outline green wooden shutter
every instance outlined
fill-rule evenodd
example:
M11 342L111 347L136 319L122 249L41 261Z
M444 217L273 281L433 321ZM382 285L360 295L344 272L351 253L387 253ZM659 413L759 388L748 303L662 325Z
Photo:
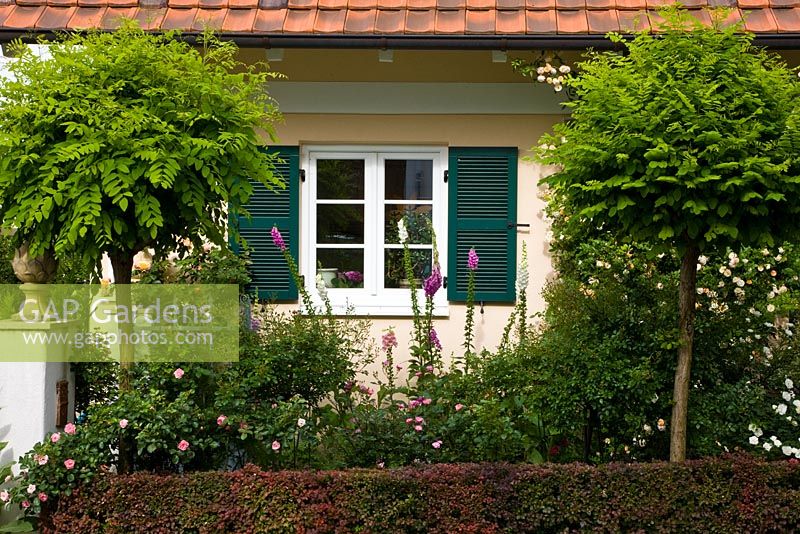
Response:
M272 241L271 230L274 225L278 227L293 257L297 260L299 247L299 147L286 147L267 147L268 151L277 154L281 161L276 163L276 171L286 185L285 189L270 190L259 182L251 181L254 192L245 207L251 216L249 220L245 217L231 217L232 222L238 225L239 233L251 250L251 264L250 268L252 283L248 289L264 300L297 300L298 291L281 252Z
M452 301L466 301L467 279L467 256L470 248L474 248L479 256L479 265L476 275L476 301L495 302L511 302L515 301L517 172L518 149L514 148L451 148L449 152L449 194L448 299Z

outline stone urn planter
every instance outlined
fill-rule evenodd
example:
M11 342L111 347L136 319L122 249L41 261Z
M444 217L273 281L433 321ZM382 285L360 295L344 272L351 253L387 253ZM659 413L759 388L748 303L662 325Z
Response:
M14 316L21 320L39 320L49 301L49 289L47 285L54 279L58 264L52 249L44 254L35 258L28 255L28 244L24 244L16 250L12 263L12 267L16 276L23 283L19 286L25 297L25 301L19 313Z
M12 263L12 267L17 278L24 284L45 284L50 282L54 279L57 269L58 263L52 250L47 251L44 255L33 258L28 254L28 243L21 245L16 251Z

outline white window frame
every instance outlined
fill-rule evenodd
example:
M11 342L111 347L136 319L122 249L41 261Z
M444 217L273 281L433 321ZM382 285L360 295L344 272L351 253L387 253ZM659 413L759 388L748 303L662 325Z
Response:
M328 288L327 293L335 314L353 313L357 315L384 316L412 316L411 292L407 288L383 288L384 225L383 221L385 200L384 159L433 159L432 192L433 216L432 221L435 232L440 266L443 276L447 274L447 226L448 210L447 185L444 181L444 172L447 168L447 148L439 146L414 146L310 145L301 147L302 168L306 170L306 181L301 183L300 221L301 269L306 289L319 307L322 303L316 288L316 233L317 159L363 159L365 163L364 205L365 209L364 264L365 288ZM441 288L434 297L434 316L448 316L446 289ZM420 287L417 292L421 311L425 312L425 292ZM417 204L412 199L407 204Z

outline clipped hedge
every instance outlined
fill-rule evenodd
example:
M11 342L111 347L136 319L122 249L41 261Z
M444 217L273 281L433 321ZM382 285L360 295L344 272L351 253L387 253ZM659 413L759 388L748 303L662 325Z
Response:
M142 473L125 476L106 475L59 502L57 508L42 518L41 532L138 532L157 533L286 532L457 533L598 531L603 532L791 532L800 526L800 465L787 462L766 463L747 457L727 457L694 461L683 464L611 464L597 468L581 465L548 465L542 466L498 464L431 465L393 470L357 470L318 472L263 472L252 466L236 472L209 472L162 476Z

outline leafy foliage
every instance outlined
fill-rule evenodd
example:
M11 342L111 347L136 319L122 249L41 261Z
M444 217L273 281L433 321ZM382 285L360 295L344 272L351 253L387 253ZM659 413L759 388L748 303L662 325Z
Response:
M273 76L264 65L245 65L236 60L237 47L206 34L202 50L195 49L172 34L150 35L129 22L113 33L93 32L69 35L50 47L53 59L42 59L20 45L18 59L8 67L15 78L0 83L4 111L0 120L0 213L3 227L16 227L15 243L30 242L33 256L53 248L59 258L74 250L88 264L93 265L104 251L134 252L148 246L171 249L185 236L197 242L203 237L221 246L226 245L224 202L237 208L246 202L252 191L250 178L274 187L282 184L272 173L274 160L260 149L257 129L271 137L278 110L263 88Z
M666 23L657 35L642 32L629 42L612 35L612 40L622 43L627 53L593 53L580 66L580 75L567 81L577 97L568 104L572 119L555 126L553 134L545 135L536 156L544 163L558 166L558 171L543 181L565 198L564 206L579 218L590 218L597 226L606 226L639 242L659 242L682 247L688 242L707 243L722 247L743 244L773 244L782 232L792 233L793 221L800 211L797 139L798 133L794 102L798 92L795 76L778 57L752 46L753 34L741 33L738 27L724 27L719 13L714 13L714 27L707 28L683 11L666 11Z
M40 532L72 532L84 534L104 532L282 532L286 531L411 533L416 532L627 532L643 530L651 532L791 532L800 522L800 510L796 505L800 487L800 464L761 463L745 456L671 464L610 465L597 468L579 465L538 466L498 464L439 465L390 470L357 470L337 472L293 471L270 473L251 467L232 473L194 473L183 476L160 476L144 473L121 477L103 476L67 499L44 518Z

